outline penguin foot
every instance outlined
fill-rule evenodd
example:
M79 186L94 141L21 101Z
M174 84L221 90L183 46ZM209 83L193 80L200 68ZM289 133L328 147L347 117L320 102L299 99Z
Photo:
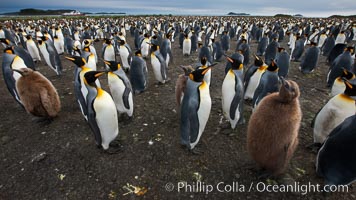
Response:
M195 149L189 149L189 152L194 155L200 155L204 153L204 151L197 147L193 148Z
M106 151L105 149L105 153L112 154L116 154L123 151L123 149L124 149L122 144L117 140L112 141L109 145L109 147Z

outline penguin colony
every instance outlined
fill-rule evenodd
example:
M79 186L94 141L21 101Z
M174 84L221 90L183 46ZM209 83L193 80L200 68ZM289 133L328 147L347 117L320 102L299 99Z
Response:
M47 65L59 76L73 76L64 72L74 67L74 93L83 117L94 134L95 144L105 150L113 148L119 134L119 120L121 114L135 119L135 95L149 91L148 73L153 73L154 80L149 80L159 87L163 87L172 79L177 79L176 99L179 112L180 142L183 148L193 153L200 153L199 147L213 107L212 99L216 94L210 94L210 87L221 82L221 110L232 133L245 134L239 132L239 125L248 122L247 139L246 147L251 158L270 175L279 175L285 172L298 144L298 136L302 115L299 103L300 88L296 82L288 79L290 62L300 62L299 71L304 74L313 73L323 66L318 65L321 56L327 57L329 68L324 85L332 89L331 98L316 115L313 124L314 143L321 147L316 161L317 173L330 184L349 184L356 180L355 162L346 162L347 158L335 146L343 141L354 140L355 135L347 134L354 130L355 101L356 97L354 42L355 38L355 26L347 21L340 23L321 21L304 21L296 24L284 19L280 19L274 22L260 20L252 21L247 18L203 18L195 19L159 20L128 17L126 20L112 19L61 21L54 19L49 23L31 21L23 23L16 21L5 21L1 27L0 41L3 45L2 70L6 87L21 107L31 114L53 120L59 113L61 106L57 92L49 80L40 74L42 65ZM181 54L189 67L183 66L185 72L177 78L172 75L176 67L173 60L174 54ZM243 109L246 104L254 108L250 119L245 120L244 115L247 111ZM215 80L212 68L217 73L225 73L224 80ZM340 160L341 165L334 166L327 156L333 156ZM181 49L174 53L172 46L176 40ZM343 143L348 151L355 152L355 146ZM31 90L38 92L43 100L35 99ZM256 53L249 48L252 43L258 43ZM226 64L226 68L218 69L217 61ZM68 60L72 61L71 65L61 63L64 57ZM108 82L98 81L106 74ZM288 46L281 46L281 41L288 41ZM236 47L230 44L232 40L237 41ZM254 58L254 63L250 62L250 57ZM350 171L340 175L340 171ZM28 76L38 77L39 81Z

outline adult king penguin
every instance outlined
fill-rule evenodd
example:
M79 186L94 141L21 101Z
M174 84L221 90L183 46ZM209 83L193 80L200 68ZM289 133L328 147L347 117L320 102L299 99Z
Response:
M298 85L293 81L287 81L282 78L282 85L278 92L266 96L252 114L247 129L247 149L249 154L264 171L264 175L281 175L285 170L298 144L298 134L301 122L302 114L298 98L300 94Z
M160 54L159 46L156 39L155 41L154 39L152 40L151 41L151 64L153 69L154 75L159 84L163 84L168 80L167 73L167 67L166 62L163 57L161 53Z
M356 96L356 84L350 82L344 78L344 80L346 87L344 93L336 95L328 101L316 115L312 123L313 129L314 143L316 146L323 143L333 129L337 126L344 120L349 117L355 114L356 110L355 102Z
M311 41L310 47L306 50L304 57L303 57L299 68L302 73L305 74L312 73L317 65L320 52L319 48L317 47L315 42Z
M255 55L255 59L254 64L247 69L245 74L243 82L244 84L244 99L251 99L252 101L254 93L259 84L262 74L264 73L267 67L264 63L263 59L258 56Z
M285 78L288 76L289 69L290 63L290 56L286 50L284 49L286 48L278 48L278 52L276 56L276 63L278 67L279 65L278 76L281 76Z
M143 59L141 54L141 50L137 50L135 53L135 56L133 56L130 68L130 81L132 85L133 93L136 94L141 93L145 91L148 85L148 73L146 61Z
M55 88L49 80L40 73L29 68L13 69L22 75L16 83L16 87L20 98L27 112L37 117L40 117L50 121L57 116L61 108L60 100L57 92Z
M184 95L181 106L181 117L180 124L181 140L181 144L187 148L194 153L199 153L198 149L194 149L197 144L198 143L207 123L209 117L212 104L210 94L209 87L204 80L204 75L208 72L209 68L204 69L196 69L195 71L191 72L187 81L186 88L184 92Z
M115 104L111 96L105 91L96 85L95 82L98 77L106 73L107 72L94 71L90 71L84 74L85 81L84 82L88 90L87 102L88 108L88 122L94 134L95 139L97 146L101 147L105 150L108 150L110 144L118 135L119 131L117 111L116 110Z
M132 89L131 84L120 64L114 61L104 61L106 65L110 66L110 70L108 73L108 83L110 90L112 96L116 106L117 110L119 113L119 115L125 113L131 118L133 114L133 110L134 106L133 104Z
M59 55L56 50L52 41L48 40L48 38L44 36L38 41L39 43L39 48L47 64L51 69L55 71L57 75L61 75L62 73L62 64Z
M222 87L222 108L224 116L230 121L231 128L234 130L238 122L242 123L244 122L243 113L243 96L244 89L242 80L243 70L243 64L238 60L231 59L230 57L227 57L227 60L232 63L232 67L226 75L223 82Z
M120 40L119 52L121 60L122 65L122 69L126 72L130 70L130 66L132 58L132 52L130 47L126 42L125 40Z
M356 128L356 115L352 115L344 120L342 123L333 129L321 148L318 153L316 160L316 168L317 174L325 179L327 185L348 185L352 183L356 180L356 161L349 156L356 154L356 134L355 136Z
M25 49L19 46L15 46L10 40L2 38L0 38L0 42L1 42L6 46L4 47L11 46L9 47L13 46L12 51L21 58L24 62L27 68L28 67L32 69L35 70L35 65L31 56Z
M338 56L334 61L330 67L327 77L327 87L331 87L337 77L341 76L343 69L351 70L352 64L353 62L352 55L354 52L354 47L349 47L345 48L343 53Z
M34 62L41 61L41 57L40 56L39 51L31 35L27 35L26 38L27 39L26 42L26 46L28 51Z

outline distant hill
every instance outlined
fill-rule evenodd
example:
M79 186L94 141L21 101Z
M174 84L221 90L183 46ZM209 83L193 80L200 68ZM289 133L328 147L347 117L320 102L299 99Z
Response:
M347 16L341 15L334 15L327 17L330 18L356 18L356 15L351 15Z
M233 16L248 16L251 14L245 13L240 13L230 12L226 15Z
M277 14L273 17L282 18L292 18L293 16L292 15L284 14Z
M12 12L0 14L1 15L19 15L23 16L30 15L59 15L73 11L73 10L66 9L48 10L35 9L31 8L27 8L25 9L21 9L20 11L16 12ZM116 14L123 15L127 13L119 12L100 12L96 13L84 12L84 14L92 14L105 15Z

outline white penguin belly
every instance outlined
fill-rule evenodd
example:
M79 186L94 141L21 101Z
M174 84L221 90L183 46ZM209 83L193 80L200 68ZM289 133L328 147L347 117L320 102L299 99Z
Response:
M149 44L146 43L145 40L144 40L141 46L141 49L142 57L146 58L148 56L149 52Z
M108 82L111 94L115 103L117 111L121 114L122 113L126 113L131 117L133 113L133 104L132 93L129 94L129 99L128 97L130 109L127 109L124 104L123 97L125 89L126 88L125 85L121 79L117 77L118 76L112 73L109 73L108 76Z
M102 146L104 149L108 149L109 147L110 142L114 140L117 136L119 132L117 113L116 108L115 110L115 105L111 97L107 92L103 91L102 90L102 94L97 96L97 97L94 102L94 109L96 113L96 121L98 126L100 130L102 141Z
M207 122L209 118L211 109L211 103L212 105L210 94L209 87L204 81L200 87L199 86L200 94L200 105L198 110L199 130L197 140L193 143L190 144L192 150L194 148L199 141L202 134L205 128Z
M41 61L41 58L39 54L39 51L36 45L33 41L27 41L27 48L29 53L33 60L34 61Z
M151 64L153 69L154 75L156 80L163 83L166 82L163 79L161 72L161 64L157 57L153 54L151 56Z
M348 117L354 115L356 111L355 102L355 101L347 99L346 101L344 96L343 98L343 94L339 94L331 99L322 109L316 117L313 132L314 130L314 142L317 143L323 143L333 129L337 126L344 120Z
M58 54L62 54L63 53L63 49L61 49L61 45L59 40L54 40L54 45L56 50Z
M168 54L167 53L166 60L165 59L167 67L167 69L170 61L170 55Z
M185 39L183 43L183 55L190 55L191 47L191 41L187 39Z
M235 128L238 121L240 117L240 112L239 114L238 106L233 120L232 118L231 120L230 113L231 104L236 93L235 90L235 85L236 83L234 74L232 72L228 72L223 82L222 87L222 107L224 116L230 121L231 127L233 129Z
M42 54L45 59L46 62L49 67L54 68L51 63L50 61L49 54L46 48L45 44L41 45L39 46L41 47L39 47Z
M245 92L244 99L253 99L254 93L259 84L261 77L263 73L263 72L256 71L251 77Z
M95 58L95 55L93 54L91 54L88 59L87 66L89 68L93 70L94 71L98 70L97 69Z
M345 86L344 82L340 80L339 79L338 77L337 79L335 79L334 83L331 90L331 94L330 94L332 97L338 94L339 94L343 93L346 87Z
M128 59L129 53L126 47L125 46L121 46L119 50L120 54L120 55L122 66L125 69L130 69L130 64L129 66Z
M107 46L105 49L104 56L104 60L109 61L115 61L115 52L113 46L109 45L111 46Z

